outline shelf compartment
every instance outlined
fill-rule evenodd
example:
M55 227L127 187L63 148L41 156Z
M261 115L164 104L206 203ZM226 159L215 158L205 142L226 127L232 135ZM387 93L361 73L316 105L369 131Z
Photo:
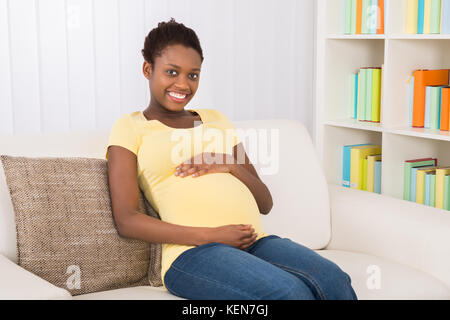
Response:
M382 145L382 133L380 132L335 126L324 126L324 136L323 161L325 174L328 182L331 183L341 185L342 183L342 173L343 159L342 149L345 145L369 143L378 145Z
M359 71L360 67L381 67L384 62L384 58L385 40L380 39L362 40L357 41L349 39L344 40L328 39L325 44L326 59L324 74L325 80L321 83L325 86L322 90L327 93L324 98L325 108L325 118L330 119L334 119L351 118L353 113L353 107L350 100L350 75Z
M387 46L388 46L384 79L383 106L393 106L383 108L383 124L390 127L397 126L408 126L409 108L409 80L414 70L419 69L443 69L450 68L450 41L441 39L439 40L419 40L410 39L406 40L387 40Z
M399 134L385 133L383 140L383 164L382 177L383 193L396 198L403 199L403 164L405 160L433 157L438 159L438 166L450 166L450 141L436 140L432 140L421 137L407 136Z

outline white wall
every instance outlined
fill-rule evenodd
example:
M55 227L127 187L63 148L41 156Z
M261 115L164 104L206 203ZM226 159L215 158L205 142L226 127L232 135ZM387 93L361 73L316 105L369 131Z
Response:
M68 131L72 130L109 129L115 119L124 113L145 109L149 101L148 83L142 74L142 59L141 52L146 34L160 22L172 17L195 30L199 37L205 55L199 90L187 108L217 108L234 120L281 118L301 119L313 136L314 37L314 0L0 0L0 134L7 134Z

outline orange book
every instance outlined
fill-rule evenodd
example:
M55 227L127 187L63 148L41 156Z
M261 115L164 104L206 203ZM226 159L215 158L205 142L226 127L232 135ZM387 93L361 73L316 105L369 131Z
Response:
M449 131L449 122L450 102L450 87L443 87L441 93L441 113L440 130L444 130Z
M356 20L356 34L361 34L362 28L362 8L363 6L362 1L364 0L357 0Z
M377 30L377 34L384 34L384 0L379 0L378 3L378 19Z
M443 69L441 70L417 70L413 72L414 78L414 93L413 112L412 127L424 127L425 107L426 86L430 86L449 85L449 69Z

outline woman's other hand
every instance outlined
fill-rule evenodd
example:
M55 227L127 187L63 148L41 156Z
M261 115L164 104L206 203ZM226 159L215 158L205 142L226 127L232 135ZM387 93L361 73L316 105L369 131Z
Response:
M239 224L237 225L228 225L212 228L210 229L211 233L210 240L209 242L217 242L221 243L235 247L239 249L245 249L251 246L256 240L257 235L254 229L251 225Z

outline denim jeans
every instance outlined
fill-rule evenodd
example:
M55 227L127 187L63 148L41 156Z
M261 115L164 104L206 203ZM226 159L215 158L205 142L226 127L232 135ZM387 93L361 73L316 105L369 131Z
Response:
M189 249L178 256L166 273L164 280L167 289L173 294L187 299L210 300L321 300L325 299L340 300L356 300L357 297L351 285L351 278L334 263L306 247L294 242L287 238L281 238L275 235L270 235L260 239L247 249L241 250L231 246L215 242Z

